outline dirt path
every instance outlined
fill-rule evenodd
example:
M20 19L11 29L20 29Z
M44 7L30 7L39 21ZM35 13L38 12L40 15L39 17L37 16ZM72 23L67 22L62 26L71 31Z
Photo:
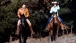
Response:
M27 43L76 43L76 36L75 36L71 34L67 35L66 35L59 37L58 37L56 41L51 42L51 39L49 37L41 38L35 39L37 38L29 38L27 39ZM16 41L12 41L11 43L19 43L19 40L14 40Z

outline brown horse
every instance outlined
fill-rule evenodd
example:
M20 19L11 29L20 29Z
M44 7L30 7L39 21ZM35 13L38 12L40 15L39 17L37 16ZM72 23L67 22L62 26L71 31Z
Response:
M56 37L58 37L58 30L60 29L64 30L68 28L67 26L62 24L59 18L58 18L56 13L55 12L52 16L52 20L51 18L50 22L45 29L46 30L51 31L49 33L51 36L51 41L55 40ZM57 35L56 36L56 34L57 34Z

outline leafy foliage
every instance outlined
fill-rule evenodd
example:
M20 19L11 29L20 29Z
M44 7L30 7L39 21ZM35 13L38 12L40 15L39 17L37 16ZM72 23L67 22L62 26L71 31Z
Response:
M1 1L0 3L2 3L2 5L0 5L0 31L6 34L6 32L5 32L8 29L9 31L7 33L9 33L9 31L13 31L14 29L16 29L17 21L19 19L17 18L17 10L18 10L18 8L20 8L21 7L21 3L26 1L24 0L21 1L21 0L13 0L13 1L11 1L10 3L7 4L8 3L4 4L5 2L8 2L6 0ZM30 16L29 19L31 22L35 31L36 30L36 31L39 30L39 31L42 31L41 29L44 29L46 27L46 24L49 17L52 15L49 14L49 10L47 8L50 8L50 6L52 6L52 4L49 4L49 1L48 4L47 4L48 6L45 5L44 4L42 4L42 2L40 2L38 4L36 4L36 6L34 8L31 8L31 6L30 6L33 1L33 0L28 0L26 4L28 8L30 13ZM66 24L70 26L70 25L73 25L73 22L75 22L73 20L72 10L74 9L72 8L71 3L72 3L72 0L57 0L58 2L60 2L60 8L62 8L59 10L59 15L64 20L65 24ZM39 7L42 6L42 7ZM5 1L3 2L3 1ZM39 9L39 8L41 8ZM42 11L40 12L40 11ZM32 1L32 2L31 1ZM48 4L49 4L49 5ZM40 30L39 29L40 29Z

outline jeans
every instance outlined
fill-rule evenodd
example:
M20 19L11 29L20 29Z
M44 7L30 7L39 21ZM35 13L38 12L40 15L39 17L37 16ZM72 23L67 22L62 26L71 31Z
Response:
M46 26L50 23L51 18L52 20L52 15L48 20ZM58 17L62 23L63 24L64 24L63 20L58 16Z

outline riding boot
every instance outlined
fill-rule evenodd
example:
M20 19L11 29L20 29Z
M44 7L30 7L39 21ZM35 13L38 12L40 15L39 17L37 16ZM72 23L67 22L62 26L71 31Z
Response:
M32 28L32 26L30 26L31 34L35 34Z
M53 36L51 36L51 42L53 42Z
M18 35L19 35L19 30L20 32L19 26L17 26L17 29L15 34Z

